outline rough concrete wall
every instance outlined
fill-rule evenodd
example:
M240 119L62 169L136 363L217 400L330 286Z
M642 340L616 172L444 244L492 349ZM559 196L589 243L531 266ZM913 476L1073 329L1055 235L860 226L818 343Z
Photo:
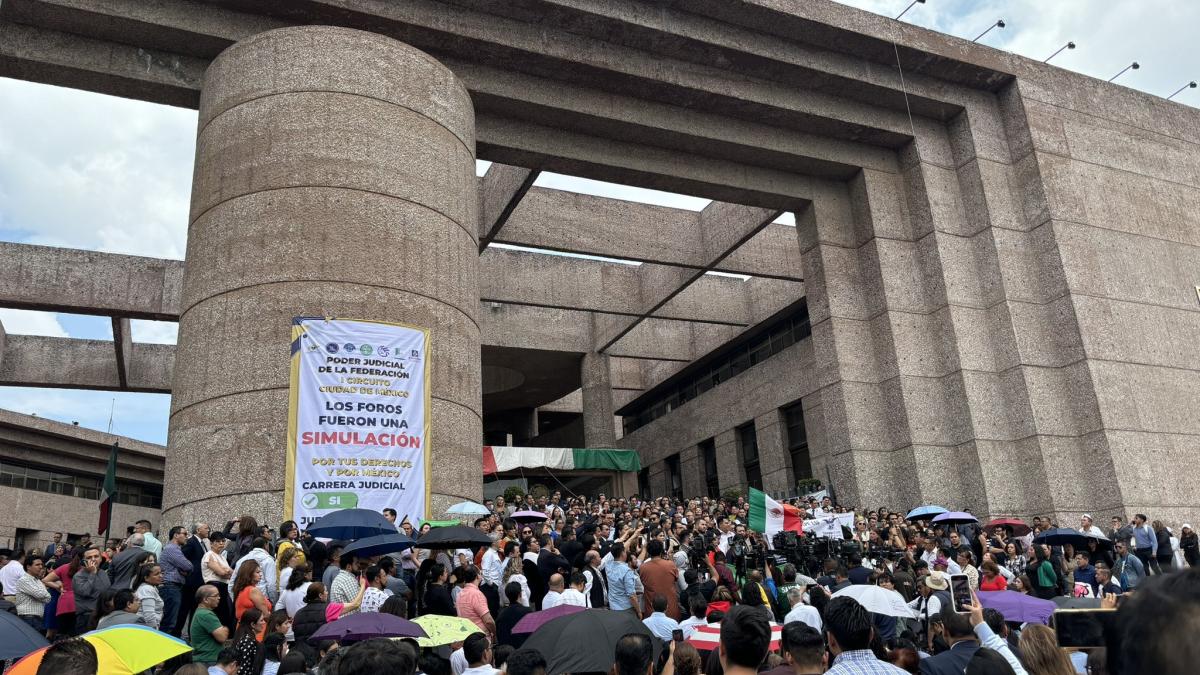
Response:
M95 535L98 523L97 501L16 488L5 488L0 491L0 545L11 546L17 529L40 530L35 539L26 539L26 547L32 541L39 542L44 550L54 532L65 532L74 534L91 533ZM141 519L150 520L157 528L161 522L159 510L122 504L115 504L112 521L113 537L124 536L126 527ZM93 541L99 541L98 537L93 536Z
M788 483L785 432L780 423L772 425L771 420L779 417L778 409L813 393L816 389L811 340L803 340L762 363L689 401L670 413L624 436L618 445L639 451L643 465L651 468L651 478L655 477L653 466L676 453L680 453L680 470L685 495L698 495L704 492L703 462L697 447L705 439L715 438L719 483L722 490L733 488L745 490L744 469L734 430L741 425L754 420L759 438L760 463L765 485L770 471L772 489L784 489ZM765 430L758 429L760 420Z
M1056 254L1060 263L1058 313L1079 332L1071 337L1073 379L1063 392L1070 400L1079 439L1060 469L1087 493L1056 508L1075 516L1099 482L1108 499L1093 496L1091 502L1127 516L1139 511L1177 525L1200 516L1194 472L1183 469L1200 464L1200 417L1195 414L1200 395L1200 302L1196 286L1200 278L1200 146L1196 141L1200 115L1196 110L1111 86L1089 92L1023 82L1016 93L1028 124L1029 169L1043 183L1043 240ZM1080 390L1091 392L1092 400L1080 401Z

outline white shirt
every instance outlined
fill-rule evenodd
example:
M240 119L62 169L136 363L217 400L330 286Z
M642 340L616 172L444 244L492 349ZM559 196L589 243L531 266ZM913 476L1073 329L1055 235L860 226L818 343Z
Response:
M1101 537L1105 537L1101 529L1094 525L1087 529L1080 527L1080 531L1085 534L1090 536Z
M2 568L0 568L0 583L2 583L4 595L15 595L18 581L24 572L24 568L22 563L16 560L11 560Z
M486 663L476 668L468 668L463 671L462 675L491 675L500 672Z
M493 546L485 552L482 559L482 571L483 581L498 587L501 586L502 582L504 567L504 560Z
M928 598L928 602L927 607L929 616L933 617L940 613L941 607L939 598L935 595L931 594ZM913 616L918 619L923 619L925 614L921 604L924 599L920 595L908 604L909 607L914 609Z
M683 636L685 640L691 637L695 631L696 627L700 626L707 625L707 619L703 617L698 617L691 616L679 623L679 628L683 630Z
M558 605L572 605L587 608L589 605L587 597L581 592L572 587L566 589L561 595Z
M463 648L461 647L451 654L450 661L453 675L461 675L469 669L469 664L466 660Z
M543 611L557 606L563 603L563 594L555 591L548 591L544 597L542 603L542 609Z
M800 603L791 608L785 617L784 624L796 621L802 622L810 626L819 632L822 632L822 622L820 614L814 607Z
M306 582L296 589L283 591L280 595L279 600L275 607L277 609L283 609L287 611L289 617L294 617L296 613L306 605L304 599L308 588L311 582Z

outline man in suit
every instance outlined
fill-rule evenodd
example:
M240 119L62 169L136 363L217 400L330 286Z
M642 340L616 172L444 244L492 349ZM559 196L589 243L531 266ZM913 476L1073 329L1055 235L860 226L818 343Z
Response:
M182 553L192 565L192 570L187 576L182 589L181 606L176 625L182 627L187 619L189 619L196 606L195 596L196 592L203 583L201 563L202 558L209 549L209 541L210 527L204 523L196 523L193 528L193 532L182 547Z
M950 644L950 648L944 652L920 661L919 672L923 675L958 675L964 672L968 663L980 647L967 615L954 612L952 606L942 606L940 616L945 632L946 639Z

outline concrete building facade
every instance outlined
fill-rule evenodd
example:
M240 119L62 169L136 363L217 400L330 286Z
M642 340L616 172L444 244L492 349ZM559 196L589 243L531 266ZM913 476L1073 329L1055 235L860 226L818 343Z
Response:
M160 523L165 447L155 445L32 416L0 410L0 548L46 551L56 532L63 534L63 544L88 533L94 542L100 543L98 502L113 442L118 442L117 493L112 516L112 538L124 538L127 527L139 520L148 520L157 528Z
M903 508L930 501L987 514L1151 514L1173 524L1200 515L1190 468L1200 459L1200 356L1200 111L1152 96L833 3L760 0L673 3L538 0L522 3L395 3L357 7L321 0L82 4L57 0L24 0L0 4L0 74L200 109L200 140L186 263L0 243L0 305L113 316L114 343L12 335L0 340L0 383L175 393L163 507L175 518L246 508L271 520L281 486L266 483L244 499L189 486L189 448L274 473L282 460L276 421L288 314L326 302L304 294L325 283L327 303L432 326L450 378L433 383L445 424L460 433L433 465L472 467L480 436L487 442L632 447L643 457L642 487L655 494L716 492L753 485L784 494L810 476L831 484L845 503ZM700 212L636 204L532 186L543 170L715 199ZM330 227L374 227L381 239L329 269L296 253L329 247ZM188 417L238 395L261 398L263 417L238 432ZM179 348L139 345L127 339L129 318L180 320ZM230 356L188 324L206 311L253 352ZM434 490L448 499L478 495L475 475L435 477ZM358 266L372 255L405 270L383 287L361 277ZM641 262L636 266L496 248L496 243ZM467 172L473 157L494 162L477 182ZM268 43L283 57L238 59ZM207 368L218 359L245 367L232 376ZM413 259L422 246L438 251L424 268ZM384 212L399 200L424 216ZM774 222L781 213L794 214L795 227ZM354 194L331 208L335 190ZM750 274L744 281L705 272ZM71 367L49 368L51 354Z

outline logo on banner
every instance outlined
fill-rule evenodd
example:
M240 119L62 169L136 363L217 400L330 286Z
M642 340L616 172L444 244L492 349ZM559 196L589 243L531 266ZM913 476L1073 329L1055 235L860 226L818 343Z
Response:
M359 349L360 354L364 356L370 356L373 352L373 348L367 344L363 344Z
M327 352L331 354L337 354L339 351L339 345L334 343L330 343L325 346Z
M377 350L377 354L381 357L388 357L390 353L389 347L380 345Z
M346 353L354 353L356 350L356 346L352 343L347 343L342 347Z

